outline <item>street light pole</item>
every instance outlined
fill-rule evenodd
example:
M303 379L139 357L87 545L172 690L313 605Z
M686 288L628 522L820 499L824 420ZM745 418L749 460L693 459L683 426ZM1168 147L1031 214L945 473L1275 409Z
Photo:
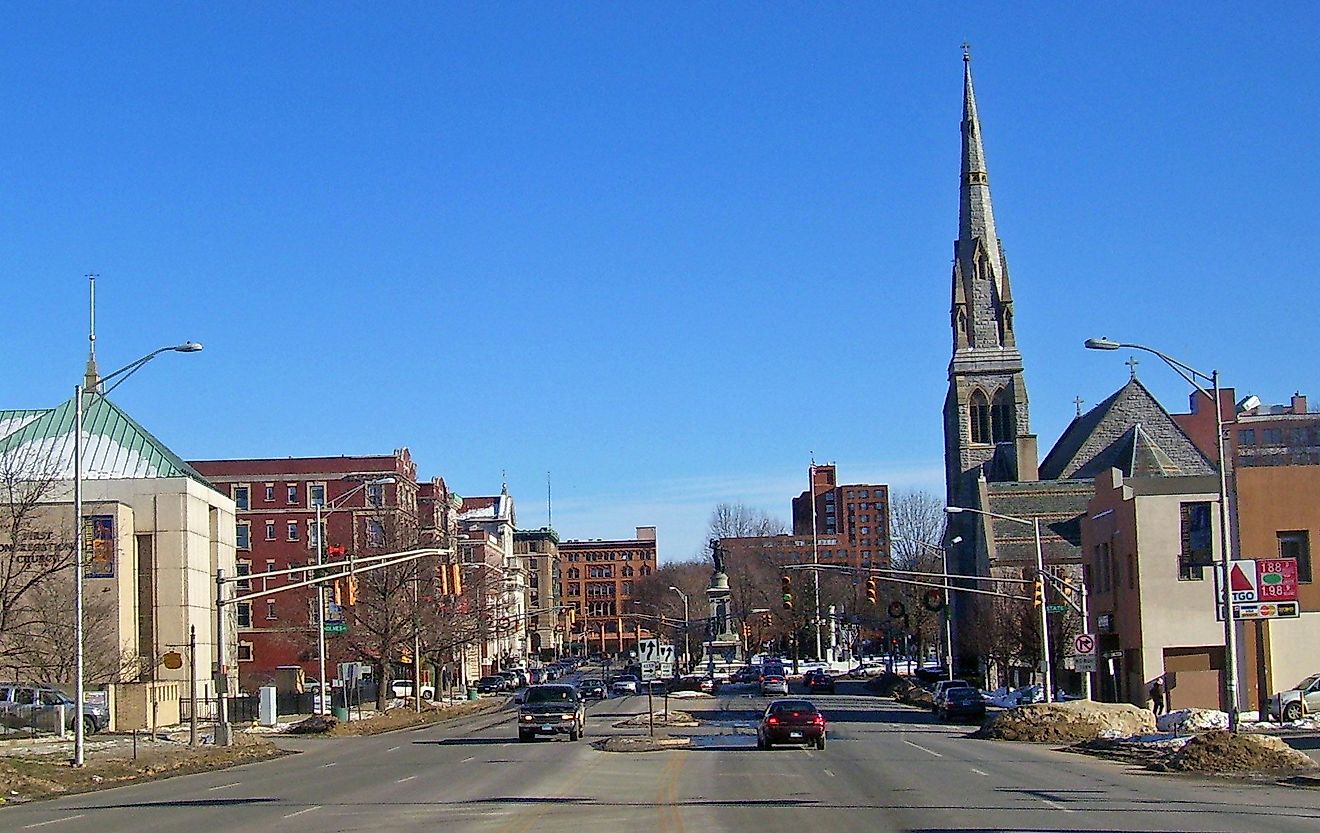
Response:
M684 616L683 645L683 667L685 672L689 669L690 665L688 628L689 622L689 617L688 596L681 590L675 586L670 586L669 589L680 596L683 604Z
M942 560L944 591L944 604L943 617L945 650L944 660L947 673L947 679L954 680L952 625L952 604L948 560L949 548L942 546L937 546L928 542L917 539L891 538L891 542L906 542L925 547L930 551L939 550ZM950 543L956 545L962 542L962 536L955 536Z
M1037 582L1043 583L1043 557L1038 518L1027 519L966 507L946 506L945 511L950 514L972 513L1030 526L1033 528L1036 560ZM1040 610L1041 648L1041 667L1044 678L1043 690L1046 704L1053 702L1052 679L1052 671L1049 648L1049 629L1048 614L1042 599Z
M1135 349L1155 355L1203 395L1211 399L1215 413L1220 525L1220 542L1221 596L1217 601L1223 621L1225 645L1224 695L1227 711L1229 732L1237 732L1239 715L1237 672L1238 662L1230 578L1232 556L1227 481L1228 462L1225 445L1225 428L1220 398L1220 374L1217 368L1206 374L1156 349L1139 344L1118 342L1105 338L1094 338L1085 340L1084 345L1087 349L1111 351L1122 349ZM1212 392L1207 390L1198 382L1198 378L1211 382Z

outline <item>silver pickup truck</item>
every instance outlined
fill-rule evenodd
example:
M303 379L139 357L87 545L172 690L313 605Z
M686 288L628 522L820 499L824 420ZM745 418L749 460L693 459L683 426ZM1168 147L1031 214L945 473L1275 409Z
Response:
M76 725L77 716L73 699L60 689L52 686L37 684L0 683L0 725L15 730L35 730L55 733L59 731L58 717L63 706L65 728L72 730ZM84 703L82 713L85 733L90 734L106 729L109 724L109 714L105 707Z

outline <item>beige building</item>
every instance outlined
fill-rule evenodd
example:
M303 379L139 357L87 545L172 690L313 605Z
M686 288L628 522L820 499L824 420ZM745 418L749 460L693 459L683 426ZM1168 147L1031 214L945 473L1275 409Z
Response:
M84 399L83 520L85 539L88 677L90 683L174 681L186 697L190 673L187 652L190 628L196 631L196 682L198 697L212 695L215 659L215 571L235 572L235 503L100 393L88 393ZM32 614L37 593L73 608L72 516L75 404L71 399L55 409L40 411L0 411L0 473L9 492L0 507L9 520L0 543L0 558L40 579L28 596L2 599L16 618L0 639L8 656L27 657L8 674L65 683L72 678L72 630L59 615L42 620ZM233 686L237 680L233 614L228 617L227 656L221 662ZM164 658L173 651L181 655L181 668L166 668Z

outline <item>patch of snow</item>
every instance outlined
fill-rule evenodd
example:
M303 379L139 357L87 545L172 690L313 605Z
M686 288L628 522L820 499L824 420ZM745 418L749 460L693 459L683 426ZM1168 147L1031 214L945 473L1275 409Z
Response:
M705 692L693 691L676 691L668 694L671 699L687 699L710 698L714 695Z
M1194 733L1228 728L1228 715L1223 711L1191 708L1175 710L1155 717L1157 728L1163 732Z

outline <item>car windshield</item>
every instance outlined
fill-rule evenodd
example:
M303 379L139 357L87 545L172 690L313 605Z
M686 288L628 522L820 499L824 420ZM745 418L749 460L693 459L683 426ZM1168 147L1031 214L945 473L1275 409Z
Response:
M797 713L814 714L817 710L813 703L807 701L782 701L774 704L769 708L772 714Z
M481 678L478 683L495 683L502 682L504 678L499 676L489 676Z
M1320 682L1320 674L1312 675L1304 679L1296 686L1293 688L1305 691L1306 690Z
M599 686L603 684L603 681L599 679L588 679L581 682L580 686L586 687Z
M543 687L533 687L527 690L525 702L530 704L541 703L568 702L576 702L577 695L575 690L567 686L545 686Z
M980 700L979 692L970 687L957 687L949 690L948 700L962 702Z

